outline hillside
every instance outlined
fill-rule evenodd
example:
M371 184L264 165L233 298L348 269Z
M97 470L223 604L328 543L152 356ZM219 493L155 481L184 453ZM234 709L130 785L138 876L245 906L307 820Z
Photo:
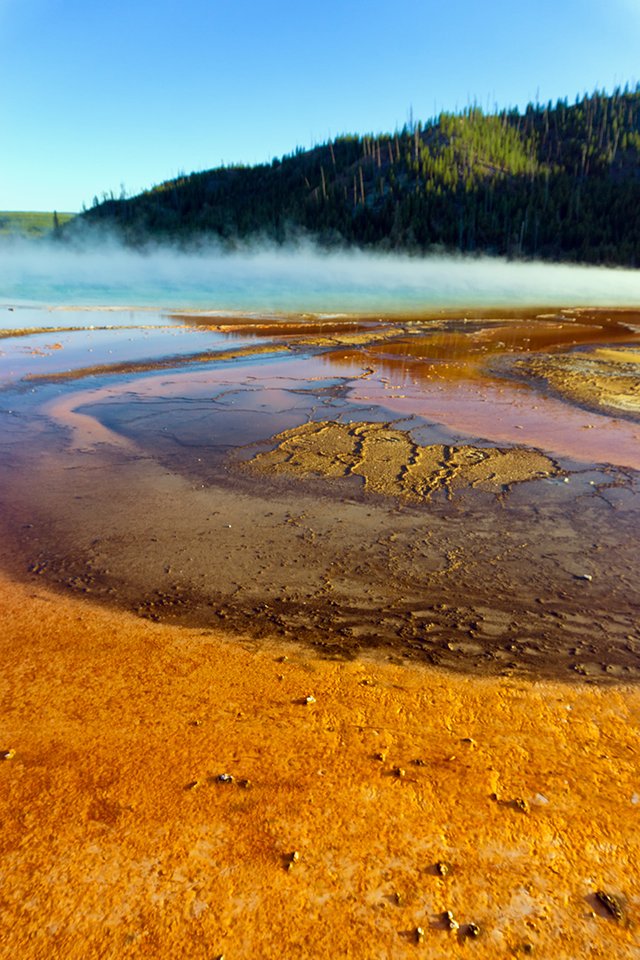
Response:
M595 93L570 105L567 100L488 115L475 107L458 114L442 114L435 120L379 136L344 136L305 152L301 150L272 163L249 167L223 167L168 181L130 199L104 201L82 215L81 221L115 226L128 242L139 243L153 236L188 242L206 236L233 242L255 236L281 241L302 231L323 243L340 243L410 251L444 250L640 266L640 86L608 96Z
M56 222L59 229L76 215L71 213L0 211L0 236L22 236L33 239L51 235L56 229Z

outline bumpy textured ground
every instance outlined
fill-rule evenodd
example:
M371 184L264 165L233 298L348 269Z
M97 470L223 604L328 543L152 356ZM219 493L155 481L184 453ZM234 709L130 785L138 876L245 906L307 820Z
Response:
M476 679L373 658L349 663L321 660L295 644L257 643L156 624L3 579L0 585L2 623L2 733L0 770L2 958L98 958L463 957L637 957L640 947L638 876L640 780L637 767L640 691L628 686L601 688L509 679Z
M253 462L254 469L270 473L283 473L298 476L319 475L329 477L359 476L363 478L365 489L372 492L415 500L426 500L434 491L468 487L499 492L518 482L555 475L558 471L552 459L535 450L524 448L505 449L464 445L417 445L406 431L394 429L389 424L320 422L308 424L286 431L279 436L276 449L256 456Z

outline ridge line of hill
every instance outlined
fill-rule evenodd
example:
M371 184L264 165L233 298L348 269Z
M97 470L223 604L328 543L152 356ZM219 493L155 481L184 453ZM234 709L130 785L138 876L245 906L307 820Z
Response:
M465 252L551 260L640 266L640 85L608 95L597 92L569 104L566 100L489 114L474 106L458 114L444 113L426 124L416 123L393 134L342 137L254 167L221 167L172 179L131 198L109 199L95 205L63 229L63 236L74 236L84 224L108 226L133 245L163 238L188 244L209 237L231 244L257 237L280 243L304 233L323 245L355 245L385 250Z

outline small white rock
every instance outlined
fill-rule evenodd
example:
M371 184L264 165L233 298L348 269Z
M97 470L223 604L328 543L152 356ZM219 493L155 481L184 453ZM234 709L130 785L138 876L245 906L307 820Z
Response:
M542 806L549 804L549 799L544 795L538 792L531 798L531 802L533 805Z

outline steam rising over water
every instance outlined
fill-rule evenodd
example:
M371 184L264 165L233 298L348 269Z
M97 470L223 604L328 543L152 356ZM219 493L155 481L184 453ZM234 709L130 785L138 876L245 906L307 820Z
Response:
M285 247L251 245L230 254L212 244L193 253L161 245L145 251L129 250L112 240L80 249L42 242L6 242L0 249L0 301L4 303L32 303L56 305L119 306L126 305L242 311L380 311L427 310L437 307L491 306L640 305L640 270L514 262L485 257L473 258L437 256L418 257L351 250L325 252L308 243Z

